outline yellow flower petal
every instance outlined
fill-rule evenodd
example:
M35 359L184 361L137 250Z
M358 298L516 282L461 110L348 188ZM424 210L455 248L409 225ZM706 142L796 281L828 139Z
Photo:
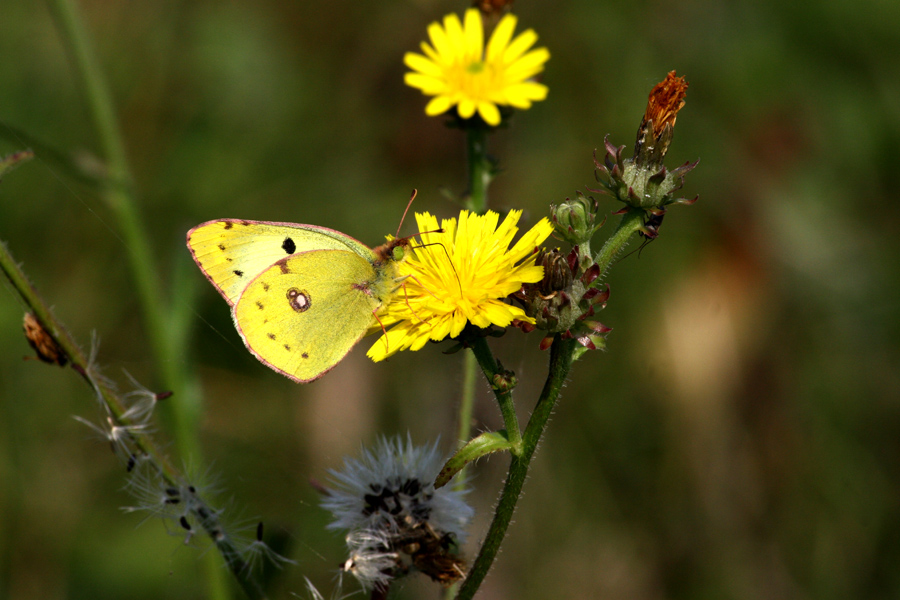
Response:
M472 60L481 60L483 52L483 28L479 11L476 9L471 8L466 11L464 19L465 55Z
M515 28L518 19L511 13L507 13L496 26L488 43L485 60L492 63L502 55L509 43Z
M447 66L441 56L427 43L423 41L420 43L420 47L424 55L433 62L443 68Z
M420 89L425 93L431 95L441 93L445 87L445 83L439 79L417 73L408 73L404 75L404 80L407 85Z
M437 96L431 100L426 107L426 115L433 116L442 114L451 108L454 103L448 96Z
M476 106L474 101L468 98L465 98L459 102L458 110L459 114L463 119L467 119L473 116L475 112Z
M489 102L478 102L477 109L479 114L486 123L493 126L499 125L501 120L501 116L496 104Z
M533 82L525 82L508 88L506 97L509 104L518 108L523 103L526 108L530 106L532 101L539 101L545 99L549 90L545 85Z
M434 49L439 56L446 61L446 57L452 57L455 53L444 29L437 22L429 24L428 29L428 33Z
M507 69L507 76L513 79L520 81L531 77L537 73L543 70L543 65L550 57L549 52L544 48L540 48L529 52L519 59Z
M444 27L449 44L455 56L465 55L465 37L461 22L456 14L448 14L444 20Z
M520 34L509 44L504 53L502 61L506 64L510 64L514 62L536 43L538 36L532 29L528 29Z
M437 78L440 78L443 74L443 69L433 61L419 54L408 52L404 56L404 64L417 72Z

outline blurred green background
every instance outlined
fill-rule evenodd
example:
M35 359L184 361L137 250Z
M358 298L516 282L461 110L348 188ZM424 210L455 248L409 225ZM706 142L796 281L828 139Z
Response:
M601 320L612 328L608 353L592 353L576 364L542 445L504 548L479 597L487 599L897 598L900 594L900 289L896 150L900 145L900 3L888 0L799 2L517 1L520 28L534 27L552 55L543 78L551 94L489 141L504 170L490 190L493 208L525 208L526 226L547 213L548 205L593 184L591 153L605 138L631 147L650 88L674 68L691 83L667 164L702 159L683 191L701 202L671 210L655 243L615 266L608 278L613 294ZM344 557L341 535L322 529L327 520L310 485L378 435L408 432L421 444L439 436L448 452L454 447L461 358L433 345L376 365L364 357L368 339L326 378L300 387L262 366L246 352L230 321L227 306L194 266L184 245L185 231L202 221L223 217L315 223L337 229L373 245L395 230L411 188L419 188L415 209L449 217L459 210L440 190L465 190L463 136L424 114L425 97L403 84L402 53L416 49L428 23L467 5L436 0L299 2L287 0L83 0L80 4L112 90L166 297L190 304L193 335L190 351L172 357L203 383L202 464L176 457L216 480L219 501L233 518L259 519L292 543L287 553L300 563L281 572L272 596L302 593L306 575L325 592ZM91 392L73 372L32 361L21 331L22 307L6 281L0 291L0 598L196 598L204 595L197 548L118 508L129 504L122 466L74 415L100 420ZM115 220L97 192L41 153L0 183L0 234L60 319L85 346L96 331L106 375L124 383L123 369L151 388L159 385L122 241ZM16 130L88 163L100 148L58 30L43 2L4 0L0 19L0 155L24 148ZM546 372L538 336L511 332L494 347L499 358L521 376L516 401L525 420ZM479 513L467 549L470 556L486 525L508 461L498 456L477 465L471 498ZM501 420L484 384L479 383L478 430L498 428ZM438 597L420 575L403 586L401 598ZM601 197L606 212L620 207Z

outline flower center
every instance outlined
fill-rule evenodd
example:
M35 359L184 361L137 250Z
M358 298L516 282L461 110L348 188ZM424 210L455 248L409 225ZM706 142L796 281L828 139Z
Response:
M448 87L475 101L489 100L495 95L499 83L496 79L495 72L491 65L482 60L466 60L456 64L447 74Z
M482 73L485 69L484 63L480 61L469 63L466 67L466 72L470 74L475 75Z

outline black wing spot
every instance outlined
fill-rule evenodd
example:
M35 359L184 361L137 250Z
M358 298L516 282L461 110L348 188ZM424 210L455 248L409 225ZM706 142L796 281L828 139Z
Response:
M303 359L307 359L309 358L309 354L305 352L304 351L301 355L301 356Z
M267 282L262 282L263 289L267 292L269 289L269 284L265 283Z
M276 339L276 335L273 333L268 333L267 335L271 340L275 340Z
M225 251L226 248L225 245L220 243L219 245L218 243L218 247L221 251Z
M239 270L234 270L233 273L239 277L243 277L244 274L243 271Z
M291 351L291 349L290 345L286 344L284 344L284 348L288 351Z
M296 250L296 245L290 237L286 237L282 245L282 249L288 254L293 254Z
M256 303L257 307L261 310L264 309L264 305L259 301L256 301Z
M294 288L290 288L287 293L286 296L292 309L298 312L304 312L310 308L311 304L311 299L308 292Z
M224 222L224 229L228 230L232 228L233 227L233 223L231 222Z
M233 262L233 259L231 258L226 257L226 261L229 262Z

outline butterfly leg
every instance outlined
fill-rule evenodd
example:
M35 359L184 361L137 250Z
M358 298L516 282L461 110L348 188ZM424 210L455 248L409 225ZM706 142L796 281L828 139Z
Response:
M377 321L383 332L383 339L385 340L386 352L389 352L389 344L387 332L385 327L383 323L380 319L377 314L378 308L377 308L372 311L372 314L376 321Z
M402 286L404 293L404 300L407 307L410 311L413 316L421 323L425 322L416 312L412 307L409 302L406 284L405 281Z

